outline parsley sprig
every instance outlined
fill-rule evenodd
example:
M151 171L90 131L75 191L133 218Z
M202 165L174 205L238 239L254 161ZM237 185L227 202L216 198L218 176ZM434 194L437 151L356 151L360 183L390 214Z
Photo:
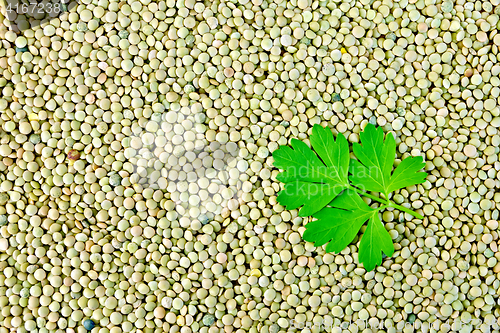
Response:
M325 251L339 253L352 242L363 225L368 221L365 232L360 241L358 258L369 271L381 264L383 251L388 257L394 253L394 247L390 236L381 221L379 211L391 207L408 213L419 219L424 219L421 215L390 200L390 194L396 190L425 182L427 174L419 171L425 166L422 156L405 158L393 171L396 154L396 143L393 134L384 136L382 128L368 124L360 135L360 143L353 143L353 151L356 159L350 157L349 143L342 133L338 134L336 140L330 129L317 125L313 127L310 142L314 151L305 143L296 139L291 140L291 147L282 146L273 153L274 166L283 170L276 179L284 183L284 189L278 194L277 201L288 209L295 209L300 207L299 216L312 216L317 219L307 224L303 237L306 241L314 242L317 247L327 244ZM379 202L380 206L376 208L370 207L360 196ZM368 192L378 192L382 196L376 196Z

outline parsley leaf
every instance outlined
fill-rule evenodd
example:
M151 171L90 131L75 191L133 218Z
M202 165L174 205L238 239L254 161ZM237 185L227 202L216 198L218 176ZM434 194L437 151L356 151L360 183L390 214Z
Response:
M350 180L353 185L365 191L369 191L382 192L387 197L390 192L413 185L419 184L424 182L427 175L425 172L417 172L425 166L422 157L410 157L403 160L391 176L391 173L395 159L396 147L394 136L391 134L387 134L384 141L384 134L381 127L376 128L373 124L368 124L360 135L360 143L353 143L353 150L355 155L359 161L352 160L350 166Z
M396 152L396 144L393 136L389 134L384 141L384 134L381 127L375 128L373 124L368 124L360 135L360 140L361 144L357 143L353 143L353 151L359 162L354 160L353 166L355 171L351 175L350 179L352 183L369 191L383 192L385 193L394 161Z
M427 175L425 172L417 172L426 166L424 161L423 163L423 159L420 155L416 157L410 157L405 159L397 166L392 175L390 181L387 191L389 193L399 189L418 184L425 182Z
M349 152L348 140L342 135L337 135L337 140L335 143L332 131L328 128L324 128L317 124L313 126L312 133L310 140L313 147L326 165L333 168L338 171L338 180L345 184L348 184Z
M389 257L393 255L394 251L394 246L390 235L382 223L377 212L371 216L366 229L360 241L358 258L359 262L362 262L366 270L370 271L374 269L376 265L380 265L382 262L382 257L381 253L382 251Z
M332 201L331 206L336 208L325 208L312 216L318 219L306 225L306 230L303 235L303 239L307 241L314 242L316 246L321 246L327 243L326 251L339 253L353 241L362 225L378 211L368 206L354 190L345 190L342 194Z
M359 243L359 260L367 270L372 270L382 262L382 252L389 256L393 255L394 249L391 237L379 217L379 211L389 207L396 208L423 220L423 216L389 200L389 194L396 190L425 182L427 173L418 171L425 167L422 157L410 157L402 160L393 172L396 153L396 143L393 134L384 136L382 128L368 124L360 135L360 143L353 143L353 151L356 159L350 157L348 141L341 133L334 138L330 129L314 125L310 139L313 150L306 144L293 138L291 142L293 148L282 146L273 153L274 166L284 170L276 179L285 183L284 190L277 195L278 202L290 210L302 206L299 216L311 216L317 219L307 224L303 236L304 240L312 242L317 246L326 245L326 251L339 253L355 239L363 225L369 221ZM360 196L364 196L380 203L379 208L371 208ZM383 193L384 198L372 195L369 191Z
M278 195L278 201L288 209L294 209L303 206L299 212L299 216L310 216L322 209L348 186L349 145L344 136L338 136L336 142L330 129L323 129L320 125L314 125L311 137L312 147L318 152L319 158L305 143L295 139L291 140L292 149L286 145L273 152L274 166L284 170L276 179L286 184L283 190Z
M394 248L391 237L380 220L377 209L370 208L354 190L348 189L330 203L334 208L325 208L314 215L317 220L306 224L306 230L303 235L303 240L314 242L316 246L321 246L327 243L325 251L339 253L352 242L363 225L368 219L368 225L360 242L358 259L368 271L373 270L376 265L380 265L382 260L382 250L387 256L391 256L394 252Z

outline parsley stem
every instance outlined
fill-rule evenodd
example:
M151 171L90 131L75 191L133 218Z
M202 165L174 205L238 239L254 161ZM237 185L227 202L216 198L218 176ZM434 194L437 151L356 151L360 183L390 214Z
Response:
M371 199L387 205L391 202L387 201L389 200L385 200L375 196L363 191L351 186L349 187L358 193Z
M405 212L410 214L419 219L423 220L424 218L423 216L403 206L396 204L392 202L389 202L389 206Z
M371 199L377 201L386 205L390 207L395 208L401 211L403 211L419 219L423 220L424 218L423 216L403 206L396 204L388 199L386 200L383 199L370 194L363 191L352 186L349 187L358 193Z

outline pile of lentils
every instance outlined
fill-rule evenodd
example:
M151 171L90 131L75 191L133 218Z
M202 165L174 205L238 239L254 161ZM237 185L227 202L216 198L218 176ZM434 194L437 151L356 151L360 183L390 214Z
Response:
M228 333L342 332L341 323L362 319L366 326L350 326L350 332L411 332L415 326L431 323L436 332L459 331L452 321L468 325L467 332L487 332L488 325L499 318L500 269L499 234L500 185L499 136L500 118L500 1L382 0L209 0L83 0L58 17L40 23L29 17L31 27L16 33L1 13L0 37L0 332L82 332L107 333L134 332ZM307 220L278 204L276 197L283 185L277 181L271 153L294 138L307 141L314 123L324 125L356 142L366 123L377 124L397 138L397 159L423 155L429 176L424 184L399 190L392 199L425 215L423 221L393 209L384 212L382 216L397 251L369 273L358 262L358 238L338 255L301 240ZM216 149L208 149L203 158L189 153L193 147L227 146L237 162L226 169ZM192 173L202 164L209 175ZM483 324L471 327L470 319L479 319ZM219 191L213 183L229 190ZM142 155L143 144L150 150Z

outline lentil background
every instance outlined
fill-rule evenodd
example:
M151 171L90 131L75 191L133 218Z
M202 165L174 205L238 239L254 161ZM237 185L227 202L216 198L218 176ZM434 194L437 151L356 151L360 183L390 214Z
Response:
M68 13L17 34L9 30L7 19L0 24L0 332L86 332L82 322L90 318L96 325L91 332L257 332L270 333L298 331L289 321L339 324L360 318L391 333L406 323L433 323L439 331L447 332L446 322L476 318L490 322L500 318L498 249L500 112L499 1L373 1L249 0L233 1L132 1L84 0ZM373 272L366 272L357 261L357 241L336 256L301 240L305 220L275 202L280 187L270 153L293 138L306 140L314 123L328 126L354 142L367 122L376 123L397 137L398 157L422 155L426 159L427 183L398 191L393 200L416 208L425 217L423 221L391 210L381 216L395 243L396 253ZM144 130L156 113L169 113L200 119L194 135L205 144L234 142L238 146L240 190L213 218L201 217L179 194L186 189L156 189L138 184L125 151L129 146L127 139ZM174 176L165 173L166 183L177 181ZM378 331L354 326L350 331ZM168 139L168 131L156 135ZM188 177L182 169L176 177ZM475 332L487 332L483 324ZM317 327L300 332L317 332Z

